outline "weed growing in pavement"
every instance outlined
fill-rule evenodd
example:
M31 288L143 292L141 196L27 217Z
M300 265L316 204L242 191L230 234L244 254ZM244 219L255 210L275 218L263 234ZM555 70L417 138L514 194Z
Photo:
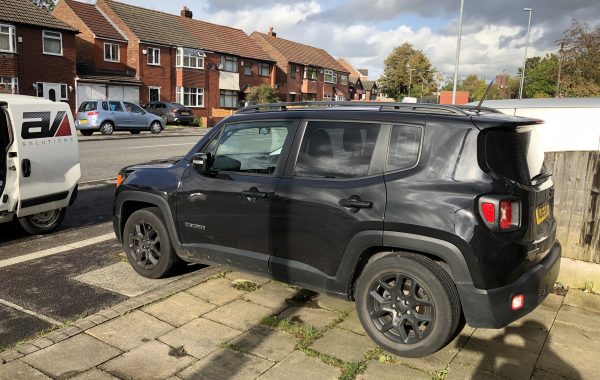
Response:
M346 362L342 367L342 373L339 378L339 380L351 380L355 379L357 375L362 373L366 370L367 364L363 361L358 362Z
M229 271L225 271L218 273L213 276L210 278L208 279L217 279L224 278L225 276L228 272Z
M233 287L239 290L250 292L254 291L260 288L261 286L253 282L244 280L240 280L242 281L235 281L233 285Z
M322 335L322 332L311 326L299 324L288 319L279 319L275 316L262 318L261 324L267 326L280 329L281 330L292 334L301 340L296 347L300 349L308 347L313 342Z
M437 371L433 373L432 380L444 380L448 372L448 370L446 366L444 369Z
M296 307L300 307L305 305L317 295L317 293L306 289L300 289L298 293L292 297L285 300L286 303L290 306Z

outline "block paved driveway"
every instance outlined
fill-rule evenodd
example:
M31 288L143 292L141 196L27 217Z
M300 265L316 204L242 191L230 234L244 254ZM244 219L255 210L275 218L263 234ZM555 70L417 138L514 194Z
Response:
M345 379L597 379L600 372L600 297L573 289L564 297L552 294L531 314L502 330L473 329L466 327L450 345L433 355L418 359L406 359L387 354L366 337L351 303L308 292L263 278L236 272L220 272L221 268L214 267L182 276L167 284L76 322L68 326L0 353L0 379L116 379Z

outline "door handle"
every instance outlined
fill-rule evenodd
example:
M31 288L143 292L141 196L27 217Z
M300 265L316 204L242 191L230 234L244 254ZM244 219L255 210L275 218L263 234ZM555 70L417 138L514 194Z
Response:
M29 159L23 159L22 162L22 173L24 177L29 177L31 174L31 163Z
M263 199L267 199L269 195L268 193L259 191L255 188L250 188L252 189L246 190L241 192L242 196L248 198Z
M340 206L344 207L358 210L359 209L366 208L370 208L369 209L373 207L373 203L369 201L365 201L361 200L361 198L357 196L352 196L346 199L340 199L338 203Z

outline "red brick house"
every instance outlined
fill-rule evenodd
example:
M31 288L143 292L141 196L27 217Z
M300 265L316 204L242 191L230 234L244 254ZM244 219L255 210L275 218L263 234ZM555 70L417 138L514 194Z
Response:
M268 34L253 32L250 37L256 41L264 50L270 54L277 63L276 84L279 96L283 101L340 100L348 99L349 72L330 55L325 50L277 37L271 28Z
M52 11L53 15L76 28L80 31L76 38L77 61L76 96L77 104L90 99L116 98L139 103L141 82L135 75L135 71L127 66L128 41L125 36L117 30L95 5L72 0L61 0Z
M82 5L74 0L64 0L64 7L76 14L74 18L65 11L65 20L79 20L87 25L81 43L83 52L86 46L93 46L95 53L88 52L78 58L81 63L98 60L88 56L105 57L104 45L108 36L99 33L98 14L108 21L112 27L122 38L109 37L119 46L120 58L118 64L125 65L125 70L133 73L140 82L138 101L141 105L153 100L176 101L193 109L195 114L204 118L206 123L210 125L233 112L250 89L260 84L274 85L275 64L273 59L253 40L241 30L194 19L191 11L184 7L179 16L108 0L98 0L94 7L94 19L89 18L92 12L87 4ZM94 68L104 70L106 63L101 67ZM58 6L57 13L64 13Z
M41 10L30 1L20 0L0 0L0 92L17 93L27 95L43 97L56 101L68 102L73 110L75 106L76 51L75 44L75 36L78 30L64 23L45 10Z

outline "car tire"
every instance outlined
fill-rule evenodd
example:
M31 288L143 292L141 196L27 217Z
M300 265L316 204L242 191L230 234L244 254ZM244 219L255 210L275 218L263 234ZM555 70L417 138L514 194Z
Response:
M112 135L114 131L114 126L111 121L106 121L101 125L100 130L101 134L104 135Z
M124 225L123 238L124 247L129 263L137 273L147 278L156 279L165 277L171 274L179 267L185 263L176 253L172 245L171 240L159 208L153 207L138 210L131 214Z
M140 134L141 131L137 130L131 130L130 133L134 135L136 135Z
M151 123L150 129L151 133L155 134L159 134L162 130L162 126L159 121L155 121Z
M80 130L81 135L86 136L90 136L95 132L92 130Z
M160 115L161 118L163 122L163 125L167 125L168 124L168 120L167 116L163 114L164 115Z
M355 294L356 309L360 320L367 334L379 345L391 353L405 357L422 357L433 353L444 347L455 334L462 317L459 295L450 275L436 262L426 257L409 253L395 253L390 255L381 257L369 262L358 279Z
M32 235L41 235L50 233L57 229L64 219L66 212L66 208L62 208L18 218L18 221L21 227L28 233Z

